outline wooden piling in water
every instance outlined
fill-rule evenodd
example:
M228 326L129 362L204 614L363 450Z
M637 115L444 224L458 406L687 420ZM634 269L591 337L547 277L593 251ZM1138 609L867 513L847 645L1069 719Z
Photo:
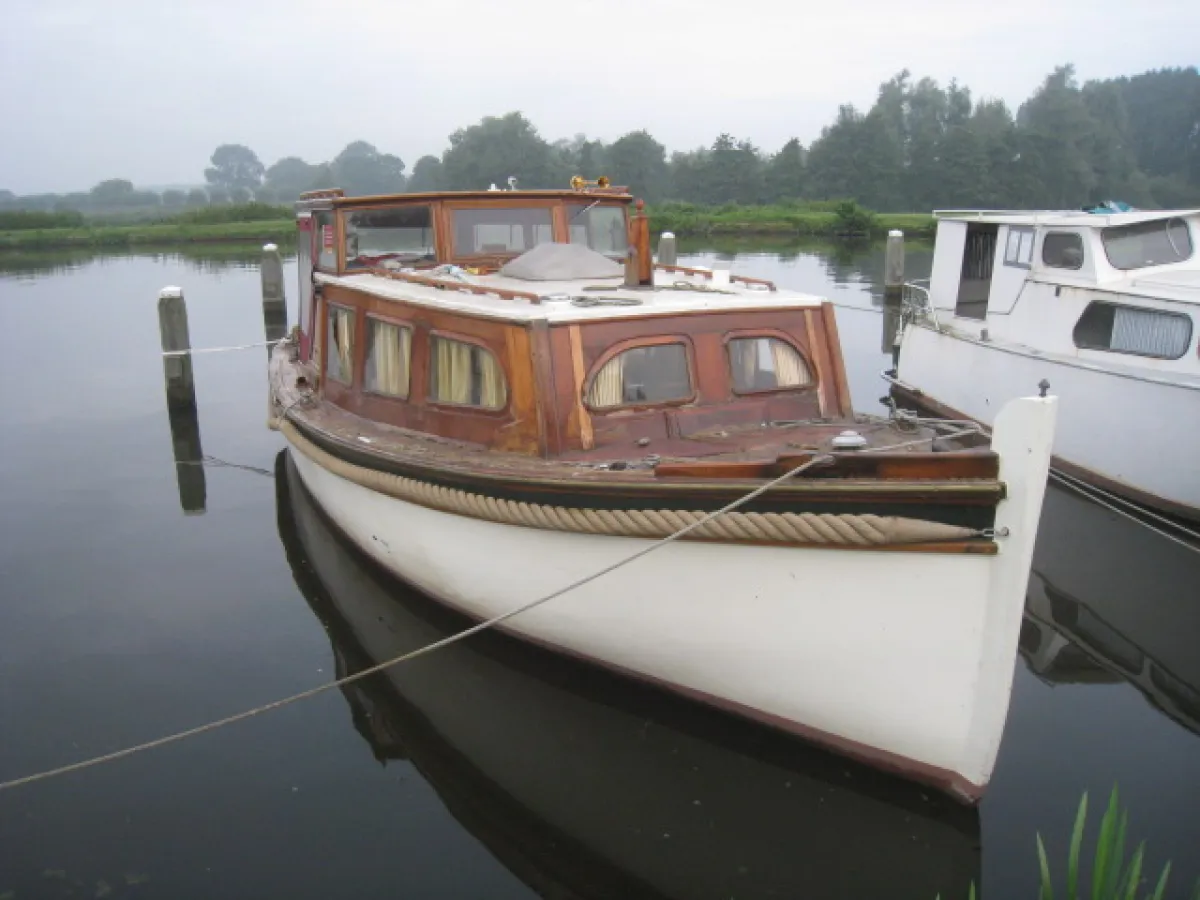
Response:
M158 311L163 359L164 381L180 504L186 515L203 514L206 509L206 483L195 393L192 357L189 352L191 348L185 299L181 287L164 287L159 294Z
M658 247L657 262L662 265L674 266L677 265L677 247L676 236L671 232L663 232L660 236Z
M891 230L888 234L885 253L884 272L884 301L882 321L881 348L883 352L894 356L902 315L903 292L905 280L904 234L899 230Z
M266 341L277 341L286 336L288 325L282 259L277 246L272 243L264 244L260 270L263 318ZM268 346L267 351L268 359L273 348Z

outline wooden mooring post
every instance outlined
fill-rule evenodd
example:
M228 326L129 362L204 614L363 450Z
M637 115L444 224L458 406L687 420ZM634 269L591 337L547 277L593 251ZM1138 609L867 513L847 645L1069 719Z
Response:
M159 291L158 311L163 359L164 380L180 503L185 514L204 514L206 507L206 480L198 419L186 305L181 287L168 286Z
M676 236L671 232L663 232L660 236L658 247L657 262L662 265L673 266L677 265L677 247Z
M260 270L263 314L265 336L267 341L277 341L286 336L288 325L282 258L276 244L270 243L264 245ZM273 347L268 345L267 354L269 359Z
M881 348L883 352L894 356L897 348L898 334L902 319L905 259L903 231L891 230L888 234L885 253L884 272L884 301L882 321Z

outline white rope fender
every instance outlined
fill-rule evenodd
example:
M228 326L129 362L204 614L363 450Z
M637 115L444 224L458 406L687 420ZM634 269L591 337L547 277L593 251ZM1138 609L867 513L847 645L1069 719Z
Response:
M289 419L280 419L278 428L295 448L319 466L355 484L427 508L496 523L585 534L647 538L662 538L687 527L693 539L759 543L876 546L909 543L961 540L980 536L978 530L936 522L894 516L800 513L727 513L718 520L707 519L703 512L694 510L608 509L552 506L485 496L359 466L334 456L307 439Z

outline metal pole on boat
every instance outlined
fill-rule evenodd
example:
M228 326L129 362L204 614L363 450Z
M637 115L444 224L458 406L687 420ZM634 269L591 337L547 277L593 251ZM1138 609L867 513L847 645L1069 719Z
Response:
M658 246L657 259L658 263L662 265L673 266L677 265L677 247L676 236L671 232L668 231L661 234Z
M175 463L180 504L185 514L204 514L206 507L206 480L198 419L186 305L181 287L168 286L159 292L158 308L167 408Z
M882 320L881 349L885 353L894 355L898 339L901 320L905 261L903 232L899 230L890 230L887 238L884 267L884 303Z
M265 336L267 341L278 341L286 335L288 324L282 259L276 244L268 243L263 248L260 271L263 315ZM273 347L267 346L268 360Z

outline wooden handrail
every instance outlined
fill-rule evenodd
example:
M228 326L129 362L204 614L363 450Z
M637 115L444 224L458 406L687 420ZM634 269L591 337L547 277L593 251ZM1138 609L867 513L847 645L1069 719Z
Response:
M659 263L655 267L664 271L702 277L711 280L713 276L712 270L663 264ZM746 284L756 284L765 285L771 291L777 291L776 285L769 280L737 275L731 275L731 282L738 282Z
M541 303L541 296L531 292L513 290L492 286L480 285L452 279L437 278L410 273L396 272L382 268L373 268L364 271L370 274L419 285L445 290L459 291L479 295L495 295L503 299L515 300L522 299L537 305Z

